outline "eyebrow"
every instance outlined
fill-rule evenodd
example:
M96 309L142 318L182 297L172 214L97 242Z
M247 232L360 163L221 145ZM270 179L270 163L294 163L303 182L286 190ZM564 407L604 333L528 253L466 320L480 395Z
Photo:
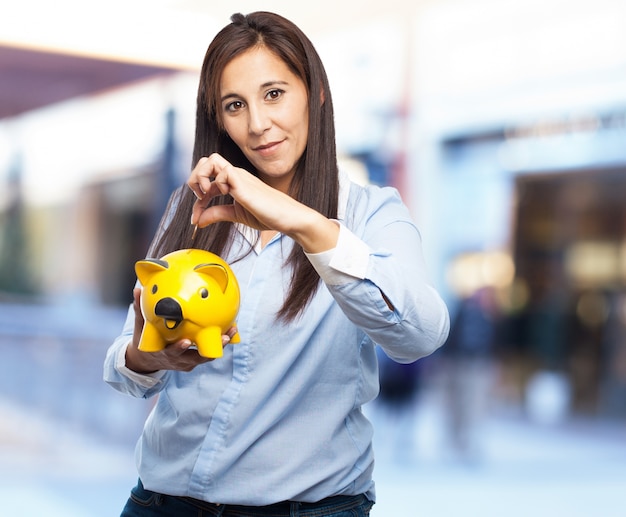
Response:
M259 90L262 90L269 87L279 85L289 85L289 82L281 80L271 80L273 81L268 81L260 85ZM223 102L231 98L237 98L241 96L234 92L230 92L232 93L228 93L221 97L220 101Z

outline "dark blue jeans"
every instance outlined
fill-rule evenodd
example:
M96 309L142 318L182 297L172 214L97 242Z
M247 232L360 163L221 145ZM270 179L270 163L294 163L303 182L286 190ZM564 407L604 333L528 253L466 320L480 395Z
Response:
M267 506L254 507L233 505L213 504L186 497L169 496L146 490L140 480L137 486L132 489L130 497L120 517L274 517L368 517L373 504L364 495L352 496L338 496L325 499L316 503L283 502Z

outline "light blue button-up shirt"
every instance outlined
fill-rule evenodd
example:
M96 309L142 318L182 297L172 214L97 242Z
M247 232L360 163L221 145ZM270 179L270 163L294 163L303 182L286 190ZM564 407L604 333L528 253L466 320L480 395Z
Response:
M428 282L419 233L394 188L363 187L342 178L340 193L339 238L336 249L308 256L324 281L300 319L286 325L274 319L288 289L291 271L283 264L294 242L282 234L240 260L233 261L250 243L250 228L240 228L230 256L223 257L231 264L242 292L237 323L242 342L225 348L223 357L197 367L191 372L166 371L139 376L124 365L125 349L132 337L134 318L132 305L121 335L112 344L105 359L104 379L116 389L141 398L160 394L135 450L139 473L146 489L219 503L261 506L285 500L314 502L330 496L365 494L374 501L372 427L360 409L377 395L379 388L375 345L379 344L392 359L408 363L431 353L445 341L449 328L448 312L442 300ZM381 293L392 303L390 309Z

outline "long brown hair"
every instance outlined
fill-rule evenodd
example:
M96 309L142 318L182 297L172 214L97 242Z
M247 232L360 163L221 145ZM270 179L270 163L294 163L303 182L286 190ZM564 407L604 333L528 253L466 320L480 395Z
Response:
M196 127L192 166L201 158L218 152L234 165L245 169L254 175L258 173L223 128L219 106L221 75L226 65L234 58L253 47L262 46L274 53L305 83L308 94L309 122L307 146L299 162L289 192L292 197L330 218L336 218L339 191L333 107L327 76L320 58L310 40L295 24L277 14L266 12L256 12L245 16L238 13L231 16L231 22L218 33L210 44L204 59L200 77L197 100ZM295 245L284 263L293 269L289 291L277 317L290 322L301 314L319 286L320 279L301 248ZM184 187L179 190L174 215L151 253L158 256L190 245L192 229L189 220L195 198L191 190ZM213 224L198 231L194 245L222 256L229 250L233 228L232 222ZM233 202L227 195L213 199L212 204L224 204Z

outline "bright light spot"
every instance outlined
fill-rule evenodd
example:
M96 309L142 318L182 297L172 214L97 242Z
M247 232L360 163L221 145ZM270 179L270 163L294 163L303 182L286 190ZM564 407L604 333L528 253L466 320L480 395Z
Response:
M620 263L620 249L616 243L609 241L582 241L574 244L566 250L565 261L565 268L569 276L577 283L583 285L600 285L614 282L619 277Z
M447 276L450 287L460 296L464 297L483 287L490 287L502 289L512 285L515 271L513 261L509 254L499 251L460 254L450 265Z

